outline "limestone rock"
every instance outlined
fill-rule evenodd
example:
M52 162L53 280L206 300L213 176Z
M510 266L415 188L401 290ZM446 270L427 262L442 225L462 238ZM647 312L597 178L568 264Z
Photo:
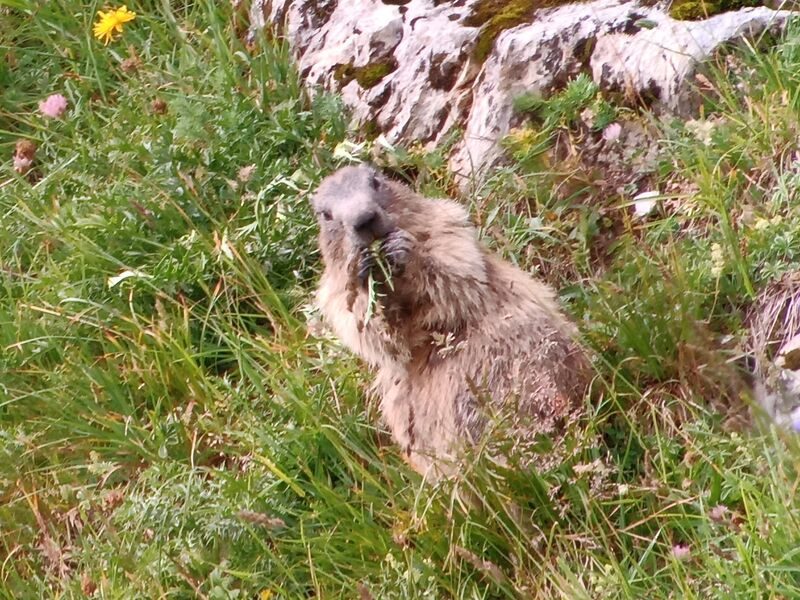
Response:
M796 371L800 371L800 334L797 334L788 341L784 345L778 352L778 358L776 362L781 368Z
M766 412L779 424L800 430L800 270L786 274L778 280L771 283L759 294L750 310L747 320L749 330L748 351L755 359L756 398Z
M305 82L312 92L319 87L340 92L357 122L385 135L390 142L439 144L452 129L459 128L464 134L451 156L451 169L468 178L503 158L499 142L519 118L513 112L513 98L526 91L547 95L580 73L587 73L604 89L632 103L644 103L655 109L688 114L694 108L690 83L699 65L724 43L781 27L790 13L761 7L720 14L702 21L676 21L649 0L595 0L532 11L524 23L500 32L486 57L475 48L487 42L485 25L475 24L478 0L251 0L251 22L255 27L271 24L283 32L289 40Z

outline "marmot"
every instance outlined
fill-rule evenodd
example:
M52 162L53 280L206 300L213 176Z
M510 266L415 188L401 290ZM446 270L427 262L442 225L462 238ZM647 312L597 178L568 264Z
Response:
M578 413L590 378L589 359L575 337L578 329L561 314L554 291L513 265L492 254L482 246L464 208L452 200L423 198L406 186L387 179L369 165L343 167L323 180L311 202L320 225L319 244L325 268L317 292L317 304L324 319L344 344L378 370L373 389L380 395L382 416L414 469L436 476L450 471L460 448L478 441L492 415L508 410L515 436L556 433L562 420Z

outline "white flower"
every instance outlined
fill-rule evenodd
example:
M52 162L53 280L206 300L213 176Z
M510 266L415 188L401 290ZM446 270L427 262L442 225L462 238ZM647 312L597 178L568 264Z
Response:
M706 146L710 145L712 141L712 133L716 123L706 120L701 121L695 120L689 120L685 125L687 130Z
M770 224L770 221L761 217L760 217L755 220L754 229L758 231L764 230L768 228Z
M711 249L711 264L712 262L711 271L712 275L717 278L720 277L725 268L726 264L724 253L720 244L714 242Z
M609 125L604 129L602 134L603 138L607 142L611 142L615 141L619 138L621 134L622 128L620 124L615 122Z

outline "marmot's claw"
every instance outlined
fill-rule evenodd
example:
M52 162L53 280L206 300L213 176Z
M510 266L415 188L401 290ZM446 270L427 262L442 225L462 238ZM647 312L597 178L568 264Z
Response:
M368 246L359 253L358 261L357 276L360 284L364 285L371 271L375 264L375 258L372 251Z
M400 275L409 261L412 247L412 240L410 235L402 230L395 230L386 237L382 245L382 250L391 269L393 274Z
M403 230L396 230L388 235L381 244L381 250L380 254L384 257L392 275L401 275L409 260L412 246L412 237ZM374 249L370 247L366 247L358 252L356 267L356 272L359 284L364 286L370 274L377 265L377 260Z

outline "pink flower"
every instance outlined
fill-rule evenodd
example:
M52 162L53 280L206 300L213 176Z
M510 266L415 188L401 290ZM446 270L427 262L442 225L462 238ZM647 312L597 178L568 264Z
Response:
M18 174L23 175L27 173L31 168L33 163L33 159L23 156L14 155L13 160L13 168Z
M67 108L67 100L62 94L54 94L49 96L43 101L39 103L39 110L45 117L52 118L60 118Z
M616 141L620 137L622 130L620 123L612 123L604 129L602 134L605 141L610 142Z
M728 511L727 507L723 505L715 505L709 512L709 516L712 521L719 522L723 522L727 519Z
M674 558L680 561L684 561L690 558L691 554L691 550L688 544L675 544L672 549L672 554Z
M35 143L28 139L19 139L15 145L15 150L13 158L13 168L19 175L24 175L30 171L33 165L36 151L36 147Z

